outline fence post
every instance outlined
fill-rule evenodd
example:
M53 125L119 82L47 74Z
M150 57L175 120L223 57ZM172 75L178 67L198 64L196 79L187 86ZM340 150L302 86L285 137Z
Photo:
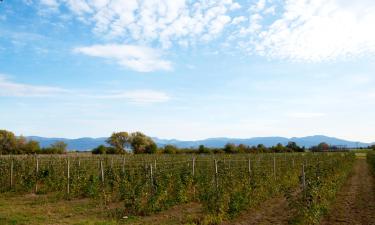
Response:
M249 157L248 162L248 171L250 175L251 173L251 160Z
M104 185L104 173L103 162L101 158L100 163L101 177L102 184Z
M248 167L249 179L249 183L251 180L251 171L252 173L251 168L251 160L249 157L248 162Z
M276 158L274 155L273 162L273 169L274 177L276 180Z
M193 157L192 162L192 175L194 178L195 172L195 157Z
M152 191L154 186L153 171L153 166L151 162L150 167L150 177L151 185Z
M296 167L295 166L295 161L293 157L292 162L292 168Z
M67 162L67 193L69 196L70 192L70 162L68 157Z
M155 158L154 163L154 169L156 172L157 166L157 160Z
M306 165L302 164L302 184L303 190L304 192L306 187L305 172L305 166Z
M13 184L13 168L14 166L13 157L11 161L10 176L10 187L12 190Z
M125 172L125 157L123 157L122 169L123 175Z
M39 160L37 155L36 157L36 178L35 189L35 193L39 192L38 191L38 180L39 166Z
M215 167L215 178L216 188L218 188L218 166L216 158L214 161Z

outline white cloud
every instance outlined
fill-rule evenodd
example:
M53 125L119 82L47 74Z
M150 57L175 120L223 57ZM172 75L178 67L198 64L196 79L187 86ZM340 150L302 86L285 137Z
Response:
M241 23L248 20L247 19L245 16L239 16L234 18L233 17L231 24L236 25Z
M300 119L311 119L325 116L325 114L324 113L308 112L295 112L287 114L288 117Z
M268 1L260 0L256 6L252 7L253 12L251 17L253 22L249 28L243 28L243 37L247 37L251 41L245 42L247 47L253 52L265 56L285 59L309 61L316 62L333 60L339 58L348 58L362 55L375 53L375 30L372 28L375 22L375 1L369 0L359 0L355 1L345 0L316 0L312 1L302 0L289 0L284 3L282 12L280 9L278 16L267 16L268 13L275 13L275 8L277 5L272 4Z
M97 96L95 97L102 99L124 99L130 102L131 103L139 104L160 103L166 102L170 100L170 96L164 92L151 90L133 90L131 91L120 92L112 93L107 95Z
M59 4L56 0L42 0L40 1L42 5L44 5L48 7L56 8L60 5Z
M18 83L14 82L10 80L4 75L0 75L0 96L5 96L26 97L43 97L54 96L69 93L69 91L61 88L56 87L44 86L33 85Z
M119 64L124 67L140 72L149 72L159 70L171 70L172 66L171 62L166 60L161 59L162 54L157 50L150 48L142 46L128 45L121 45L111 44L109 45L96 45L85 47L79 47L74 49L74 52L96 57L98 57L116 61Z
M101 93L97 93L93 94L91 91L83 90L72 90L49 86L33 85L14 82L7 78L7 76L0 74L0 96L7 97L66 97L94 99L104 99L123 100L129 103L137 104L141 104L143 105L148 104L168 102L171 98L167 93L160 91L144 89L140 89L125 91L104 91Z
M55 1L66 7L75 15L80 19L92 24L94 33L106 39L117 39L131 41L138 43L143 42L151 43L156 42L165 48L171 47L174 43L183 45L190 44L194 44L201 40L210 40L216 37L222 32L224 27L231 21L231 12L240 9L242 6L233 0L197 0L195 1L183 0L91 0L41 0L50 2Z

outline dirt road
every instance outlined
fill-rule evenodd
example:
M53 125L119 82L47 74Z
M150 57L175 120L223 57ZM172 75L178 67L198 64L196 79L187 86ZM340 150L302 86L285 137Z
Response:
M356 225L375 225L375 180L365 159L357 159L356 163L355 163L352 176L348 180L341 191L339 192L335 203L331 209L329 214L322 220L321 225L341 225L345 224Z

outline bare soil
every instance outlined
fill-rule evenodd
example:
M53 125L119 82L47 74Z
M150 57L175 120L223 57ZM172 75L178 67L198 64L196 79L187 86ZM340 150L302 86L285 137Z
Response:
M289 220L293 217L293 210L289 206L286 199L283 197L277 197L264 202L260 206L243 213L233 221L228 221L223 223L222 225L267 225L272 224L283 225L287 225Z
M367 163L365 159L358 158L354 166L353 173L337 196L336 202L331 209L329 214L322 220L321 225L341 225L345 224L356 225L375 225L375 180L369 165Z

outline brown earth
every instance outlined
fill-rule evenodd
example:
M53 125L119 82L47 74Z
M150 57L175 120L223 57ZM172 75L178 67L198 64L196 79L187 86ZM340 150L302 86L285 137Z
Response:
M279 198L274 198L264 202L260 206L250 210L243 213L238 217L232 221L228 221L223 223L222 225L265 225L272 224L283 225L287 225L289 220L293 217L293 212L288 205L287 200L283 197L277 197Z
M356 225L375 225L375 179L365 159L357 159L357 160L354 166L353 173L337 196L336 202L331 209L329 214L322 220L321 225L341 225L345 224Z

